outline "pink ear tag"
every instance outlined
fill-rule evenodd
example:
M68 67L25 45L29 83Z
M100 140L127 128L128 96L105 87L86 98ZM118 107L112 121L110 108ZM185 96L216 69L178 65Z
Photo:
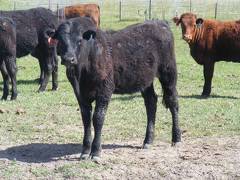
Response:
M50 37L48 39L48 44L51 45L56 45L58 41L59 40L54 39Z

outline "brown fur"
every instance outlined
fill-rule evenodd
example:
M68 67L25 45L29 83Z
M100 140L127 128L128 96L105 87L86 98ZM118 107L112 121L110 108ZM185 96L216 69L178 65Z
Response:
M216 20L204 20L200 18L198 20L196 15L191 13L183 13L180 18L175 17L173 20L177 25L181 24L183 39L187 41L189 45L191 54L195 61L199 64L204 66L204 74L205 82L203 91L202 95L209 96L211 89L211 83L213 75L215 62L223 60L223 61L227 61L240 62L240 21L226 21L224 22Z
M65 16L67 19L77 17L85 17L83 16L89 17L91 18L96 26L99 27L100 23L100 9L98 5L96 4L76 4L78 5L68 6L64 8L64 12Z

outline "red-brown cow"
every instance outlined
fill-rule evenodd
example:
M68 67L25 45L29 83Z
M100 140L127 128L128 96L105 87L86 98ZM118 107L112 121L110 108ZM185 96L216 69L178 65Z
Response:
M64 8L59 10L58 12L58 16L62 18L64 18L61 16L65 16L66 19L68 19L76 17L90 17L93 21L96 26L99 27L100 23L100 7L96 4L75 4L77 5L67 6Z
M180 23L182 30L182 36L185 41L189 44L190 50L191 55L197 63L203 66L204 77L205 81L202 94L203 97L208 97L211 92L211 87L212 79L214 71L214 66L215 62L220 61L225 61L240 62L240 21L229 21L223 22L215 20L205 20L201 18L197 18L196 14L188 13L183 13L180 18L176 17L172 19L178 26Z

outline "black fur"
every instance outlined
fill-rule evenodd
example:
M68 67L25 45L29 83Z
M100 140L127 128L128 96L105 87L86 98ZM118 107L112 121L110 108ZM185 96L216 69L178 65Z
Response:
M58 51L62 59L67 68L67 77L72 85L80 106L84 128L84 134L82 156L83 157L90 153L92 158L100 156L101 146L101 132L106 111L112 94L116 93L120 94L129 93L141 92L145 103L148 121L144 143L144 148L153 142L154 133L155 117L157 105L157 96L154 90L153 83L154 77L159 78L163 91L163 102L166 107L169 108L172 114L173 125L172 140L173 144L181 140L180 130L178 126L178 104L176 87L177 77L176 61L175 60L173 35L168 25L162 21L150 21L140 24L132 25L122 30L112 33L104 32L100 30L96 30L93 23L88 18L75 18L61 24L53 37L59 40ZM92 143L91 134L91 125L92 101L96 101L95 110L92 117L95 135Z
M2 74L4 87L3 88L3 95L1 99L6 100L9 94L9 80L11 80L12 86L12 91L11 100L12 100L16 99L17 95L16 76L17 71L16 64L16 27L12 19L5 17L0 17L0 69Z
M52 73L53 79L53 90L56 90L58 85L57 82L57 75L58 67L57 62L56 47L50 47L48 44L47 39L44 35L44 31L48 28L57 28L58 19L51 11L44 8L34 8L29 10L7 11L0 11L0 15L12 18L16 25L17 41L17 57L19 58L30 54L38 59L41 71L40 80L40 86L39 91L44 91L46 88L50 74Z

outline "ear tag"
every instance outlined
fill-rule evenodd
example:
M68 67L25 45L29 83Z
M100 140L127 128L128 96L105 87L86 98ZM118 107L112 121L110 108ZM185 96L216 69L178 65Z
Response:
M52 46L57 44L58 42L59 41L54 39L50 37L48 39L48 44Z

